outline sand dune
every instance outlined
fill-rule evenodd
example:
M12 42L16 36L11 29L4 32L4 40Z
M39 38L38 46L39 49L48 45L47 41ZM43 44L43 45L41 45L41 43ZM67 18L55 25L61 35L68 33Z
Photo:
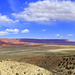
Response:
M4 61L4 60L0 62L0 75L51 75L53 74L48 71L44 69L37 66L26 63L19 62L11 61Z

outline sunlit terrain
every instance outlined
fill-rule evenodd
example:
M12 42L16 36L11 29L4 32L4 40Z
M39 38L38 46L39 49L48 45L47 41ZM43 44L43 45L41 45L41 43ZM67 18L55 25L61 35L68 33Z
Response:
M58 55L56 56L62 55L60 56L64 55L62 56L66 55L64 56L71 55L75 55L75 46L73 45L41 45L43 46L38 46L32 47L34 46L30 47L18 46L4 47L0 47L0 57L9 57L22 56L48 56L53 55L51 56Z

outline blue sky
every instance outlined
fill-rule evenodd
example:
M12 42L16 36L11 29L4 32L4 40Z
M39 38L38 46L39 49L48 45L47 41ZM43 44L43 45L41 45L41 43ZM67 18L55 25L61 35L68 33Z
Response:
M73 1L68 0L70 1L63 1L53 0L55 1L49 0L0 0L0 38L31 38L48 39L68 39L74 41L75 41L75 2L72 0Z

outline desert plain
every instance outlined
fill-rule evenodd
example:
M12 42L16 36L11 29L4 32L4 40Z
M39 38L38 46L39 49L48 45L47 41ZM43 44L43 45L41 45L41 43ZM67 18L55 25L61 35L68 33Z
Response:
M45 44L39 44L41 45L36 45L20 46L1 46L0 49L0 75L75 75L75 45L55 45L51 44L53 45Z

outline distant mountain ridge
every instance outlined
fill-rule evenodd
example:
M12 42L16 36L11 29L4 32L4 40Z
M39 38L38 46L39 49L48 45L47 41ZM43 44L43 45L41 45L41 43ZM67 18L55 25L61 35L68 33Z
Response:
M7 38L3 39L4 38L0 39L0 46L8 45L6 46L11 45L30 45L32 43L36 43L39 44L37 43L42 44L75 44L75 42L70 41L67 39L5 39Z
M20 42L25 42L38 43L51 44L75 44L75 42L73 42L67 39L20 39Z
M61 43L59 42L64 43L69 42L69 40L67 39L21 39L20 42L27 42L40 43L48 43L46 44L55 43Z

